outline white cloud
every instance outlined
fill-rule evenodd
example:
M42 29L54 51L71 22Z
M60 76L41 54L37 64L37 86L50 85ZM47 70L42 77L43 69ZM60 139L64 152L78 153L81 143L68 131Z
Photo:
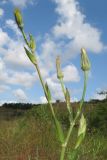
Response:
M11 40L10 39L7 33L5 31L4 33L1 27L0 29L0 47L2 47L6 44L9 44L7 43Z
M13 3L13 5L20 7L26 7L27 4L33 4L33 0L8 0Z
M64 82L76 82L80 81L80 78L78 70L76 67L76 65L75 67L72 63L72 65L66 65L63 69L62 67L62 71L64 76ZM56 81L57 81L57 77L56 73L52 75L52 79Z
M102 42L101 41L101 33L98 29L94 27L90 24L85 21L85 16L80 10L80 6L77 0L53 0L57 5L56 12L59 14L60 18L58 19L58 23L54 26L53 31L54 35L58 38L65 37L69 40L69 44L67 45L71 50L72 52L72 48L76 48L77 51L79 51L81 47L85 47L85 48L90 50L91 51L96 53L101 52L104 48L104 46Z
M10 28L12 30L17 34L15 35L21 35L21 34L14 20L10 19L9 19L7 20L6 21L6 27Z
M14 71L11 69L6 68L6 66L3 60L0 58L0 82L4 83L5 84L18 85L26 87L31 87L35 82L37 78L35 77L37 77L35 73L30 73L26 71Z
M51 91L53 100L58 100L56 99L60 100L64 100L64 94L63 96L61 85L57 82L53 81L51 78L47 78L46 80L48 85L49 85L50 91Z
M0 9L0 16L1 18L4 14L4 11L1 7Z
M30 74L32 73L24 72L12 72L8 75L8 79L5 81L9 84L16 85L18 85L26 87L31 87L35 82L36 81L36 77L34 73Z
M41 96L40 99L40 103L45 104L43 103L47 103L47 100L45 96Z
M68 65L63 69L64 77L64 81L67 82L78 82L80 79L79 74L77 68L73 65Z
M13 91L13 94L16 98L18 102L26 102L27 101L27 97L25 93L22 89L19 88L19 89Z
M17 39L16 40L11 38L7 33L2 30L2 28L0 28L0 54L5 56L3 58L6 63L10 63L10 64L18 67L22 66L23 68L23 66L28 67L32 67L32 65L30 61L26 55L23 47L24 45L23 41L22 40L22 39L17 37Z
M92 98L93 99L95 99L102 100L107 98L107 93L106 95L107 91L107 88L106 90L107 87L105 87L105 89L99 88L96 89L96 94L95 92Z
M43 63L45 67L46 68L50 71L55 71L55 60L57 55L59 55L61 56L62 64L66 64L68 61L69 65L70 60L76 56L76 55L81 53L80 52L81 47L85 47L88 50L94 53L101 53L106 47L101 40L101 33L98 28L93 26L89 23L86 20L86 16L81 12L80 7L80 6L77 0L52 0L56 5L55 11L59 16L56 24L51 28L51 32L47 34L46 32L43 43L41 44L41 48L40 53L41 51L40 60L44 62Z
M94 94L92 99L102 100L106 98L106 95L96 94L98 93Z
M6 85L0 85L0 93L2 93L10 89L10 87Z

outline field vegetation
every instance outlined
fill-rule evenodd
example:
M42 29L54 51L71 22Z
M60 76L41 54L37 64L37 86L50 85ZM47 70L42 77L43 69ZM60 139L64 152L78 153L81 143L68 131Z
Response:
M53 119L47 104L43 105L20 104L4 104L0 109L0 160L58 160L60 154L59 143L57 139L57 134L55 134L55 129L53 123ZM107 160L107 101L105 100L103 101L99 101L85 102L84 105L84 111L83 111L87 118L87 133L85 138L78 152L79 152L77 159L80 160ZM66 110L65 103L59 103L53 104L56 114L58 113L58 118L61 123L65 133L65 135L69 126L69 122L67 112L64 111ZM70 160L71 147L73 148L77 134L78 123L77 123L71 137L66 153L65 159ZM78 107L79 103L72 103L74 116Z

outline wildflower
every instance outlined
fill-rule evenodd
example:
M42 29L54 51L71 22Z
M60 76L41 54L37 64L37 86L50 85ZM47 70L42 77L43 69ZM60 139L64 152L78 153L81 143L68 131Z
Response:
M89 60L85 49L83 47L81 50L81 68L83 71L87 71L90 70L91 65Z

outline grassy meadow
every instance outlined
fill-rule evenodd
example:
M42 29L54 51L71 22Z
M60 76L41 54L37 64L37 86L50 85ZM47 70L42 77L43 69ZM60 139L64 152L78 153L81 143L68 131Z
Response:
M26 109L27 105L22 107L22 104L18 104L8 105L4 104L0 109L0 160L59 160L60 150L60 146L59 148L60 143L58 143L57 139L57 135L55 132L55 127L54 127L50 111L49 110L48 105L44 105L30 106ZM78 160L107 160L107 101L97 101L95 102L84 103L84 112L87 119L87 124L88 124L86 136L81 146L78 151L79 153ZM66 131L69 126L69 122L67 113L66 108L64 103L55 103L54 106L55 112L59 114L57 114L58 118L61 122L66 135ZM66 153L66 160L70 160L70 153L72 152L70 148L72 148L75 143L75 141L77 134L77 130L78 122L75 126L75 129L71 136L73 141L69 140L69 146ZM75 113L77 106L78 108L78 103L72 104L75 117Z

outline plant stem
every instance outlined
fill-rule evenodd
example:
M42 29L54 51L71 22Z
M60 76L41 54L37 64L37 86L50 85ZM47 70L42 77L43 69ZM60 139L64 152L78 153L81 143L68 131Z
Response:
M49 98L48 99L48 94L43 80L39 67L37 62L34 64L38 73L41 84L43 88L45 94L47 95L46 98L48 102L50 109L52 113L53 118L56 128L58 132L59 137L63 137L61 136L61 132L63 132L63 131L60 126L59 122L56 116L51 102ZM21 31L26 44L30 50L33 55L34 53L31 48L30 49L29 43L27 39L26 35L23 29Z
M42 78L40 70L38 66L38 64L35 64L36 69L38 73L40 81L42 85L44 92L45 93L47 94L46 88L45 87L44 82ZM48 98L47 96L47 100L49 105L54 119L56 119L55 113L53 108L52 104Z
M56 116L51 102L49 98L47 97L49 96L46 96L50 109L53 117L54 123L55 124L59 139L61 144L63 143L64 139L63 129L62 129L61 125ZM38 65L36 62L35 66L38 73L39 77L41 83L45 94L48 95L44 82L42 78L40 70Z
M23 29L21 31L24 39L28 47L29 47L29 43L26 37L26 35Z
M60 77L60 80L59 78L60 82L64 96L65 98L66 96L66 92L64 84L62 79Z
M63 146L61 151L61 155L60 160L64 160L65 152L66 146Z
M85 70L84 75L84 85L82 97L79 108L79 110L78 110L76 115L72 123L71 124L67 134L67 136L65 140L65 144L64 142L65 146L65 147L62 146L61 154L60 159L60 160L64 160L66 148L67 147L70 136L73 130L73 128L77 120L81 113L82 108L85 96L87 83L87 73Z
M67 109L69 114L69 118L70 124L73 119L73 110L72 110L70 102L68 104L66 97L66 90L64 84L64 82L62 78L59 79L62 89L62 91L64 95L66 103Z

